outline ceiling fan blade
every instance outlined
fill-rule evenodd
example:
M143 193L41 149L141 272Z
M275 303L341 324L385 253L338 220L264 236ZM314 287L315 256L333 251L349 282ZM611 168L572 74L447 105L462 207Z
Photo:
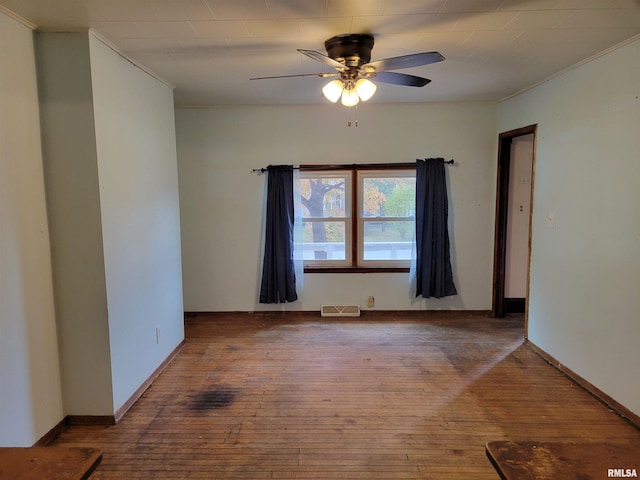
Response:
M315 60L328 65L340 71L344 71L347 67L345 65L319 52L311 50L297 49L297 51Z
M373 80L385 83L404 86L421 87L431 82L432 80L421 77L405 74L393 72L377 72Z
M276 76L254 77L248 80L258 80L269 79L286 78L298 77L315 76L322 77L322 78L338 76L340 73L309 73L305 74L281 75Z
M361 67L367 70L372 69L377 71L394 70L407 68L425 65L439 62L445 60L445 57L438 52L427 52L423 53L420 53L394 57L379 60L366 64Z

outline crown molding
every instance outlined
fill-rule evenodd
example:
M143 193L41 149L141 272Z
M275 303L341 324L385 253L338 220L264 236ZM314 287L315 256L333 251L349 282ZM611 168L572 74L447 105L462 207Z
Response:
M97 31L92 28L88 29L89 34L101 42L123 58L138 68L154 78L172 89L176 89L176 86L161 76L157 73L135 59L131 57L122 51L114 44Z
M30 29L34 31L37 30L37 25L27 20L21 16L1 5L0 6L0 13L5 15Z

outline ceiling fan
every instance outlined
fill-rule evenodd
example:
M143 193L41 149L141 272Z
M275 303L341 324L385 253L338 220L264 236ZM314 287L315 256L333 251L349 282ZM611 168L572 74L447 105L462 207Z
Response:
M325 97L334 103L341 98L344 106L355 106L360 100L365 101L372 97L377 87L370 79L374 79L379 82L403 86L422 87L431 81L426 78L389 71L425 65L439 62L445 59L439 52L426 52L388 58L371 62L371 51L374 45L374 37L369 34L345 34L332 37L324 41L328 56L313 50L298 49L299 52L311 58L334 68L337 72L325 73L315 73L261 77L250 78L254 80L311 76L317 76L325 78L334 77L339 77L325 85L322 90Z

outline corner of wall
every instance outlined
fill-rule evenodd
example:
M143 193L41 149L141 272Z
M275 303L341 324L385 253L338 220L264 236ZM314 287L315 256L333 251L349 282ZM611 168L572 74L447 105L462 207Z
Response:
M37 33L37 62L38 66L42 140L48 208L51 234L51 248L62 375L62 388L66 414L101 415L113 414L110 365L109 338L100 216L100 200L96 156L95 133L88 37L86 33Z

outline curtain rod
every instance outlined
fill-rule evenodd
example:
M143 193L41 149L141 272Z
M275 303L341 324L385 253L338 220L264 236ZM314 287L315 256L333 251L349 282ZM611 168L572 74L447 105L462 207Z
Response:
M391 167L400 168L410 168L415 167L416 163L381 163L359 164L350 164L328 165L302 165L298 167L293 166L293 169L314 170L334 170L338 169L371 168L371 169L384 167L385 168ZM267 167L257 169L253 169L251 173L263 173L267 171ZM443 160L443 163L449 165L454 165L455 161L453 159L449 160Z

